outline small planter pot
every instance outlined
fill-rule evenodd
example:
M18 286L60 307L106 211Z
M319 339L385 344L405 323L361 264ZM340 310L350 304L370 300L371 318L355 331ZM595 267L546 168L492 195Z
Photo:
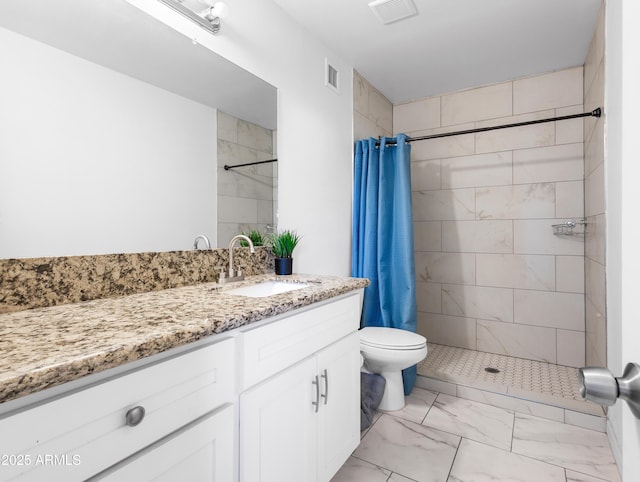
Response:
M275 273L278 275L291 275L292 273L293 262L293 258L275 258Z

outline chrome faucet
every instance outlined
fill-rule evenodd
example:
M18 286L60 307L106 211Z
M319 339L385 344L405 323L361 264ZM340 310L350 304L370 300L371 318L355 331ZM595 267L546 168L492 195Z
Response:
M229 250L229 263L228 276L225 275L224 271L221 272L218 283L225 283L235 281L240 281L244 279L244 275L240 269L234 272L233 261L233 248L235 243L240 239L245 240L249 245L251 253L255 253L254 246L250 238L244 235L236 235L231 239L228 250Z
M205 235L199 235L195 238L194 245L194 249L198 249L198 244L199 240L203 240L207 249L211 249L210 241L209 240Z

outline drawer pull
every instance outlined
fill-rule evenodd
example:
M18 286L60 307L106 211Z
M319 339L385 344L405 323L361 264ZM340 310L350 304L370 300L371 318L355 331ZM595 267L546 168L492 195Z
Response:
M141 423L145 416L145 410L143 406L137 406L127 411L125 418L126 422L126 425L134 427Z
M324 398L324 405L327 405L328 399L328 386L329 388L328 381L328 374L326 369L324 369L323 373L320 378L324 378L324 385L325 391L324 389L324 394L321 395L322 398Z

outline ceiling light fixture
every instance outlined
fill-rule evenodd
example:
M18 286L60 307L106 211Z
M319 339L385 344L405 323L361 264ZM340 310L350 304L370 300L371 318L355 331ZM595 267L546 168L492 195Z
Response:
M215 2L212 0L205 0L202 2L209 6L198 14L211 23L214 28L214 33L217 33L219 31L221 23L221 19L225 18L228 13L228 7L223 1Z
M221 27L221 20L227 16L228 12L228 7L223 1L207 0L199 0L195 1L189 0L158 0L182 15L197 23L214 34L218 33ZM207 7L202 9L203 4Z

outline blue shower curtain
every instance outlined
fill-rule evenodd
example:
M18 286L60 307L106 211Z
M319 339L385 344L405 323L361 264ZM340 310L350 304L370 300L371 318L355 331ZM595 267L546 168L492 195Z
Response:
M376 148L376 139L361 140L356 142L354 168L354 190L352 248L352 276L370 278L371 284L365 290L361 325L391 327L416 332L417 317L410 170L410 145L405 142L406 136L400 133L395 139L396 145L386 145L386 138L380 139L380 147ZM403 378L405 394L410 394L416 379L416 365L403 371Z

